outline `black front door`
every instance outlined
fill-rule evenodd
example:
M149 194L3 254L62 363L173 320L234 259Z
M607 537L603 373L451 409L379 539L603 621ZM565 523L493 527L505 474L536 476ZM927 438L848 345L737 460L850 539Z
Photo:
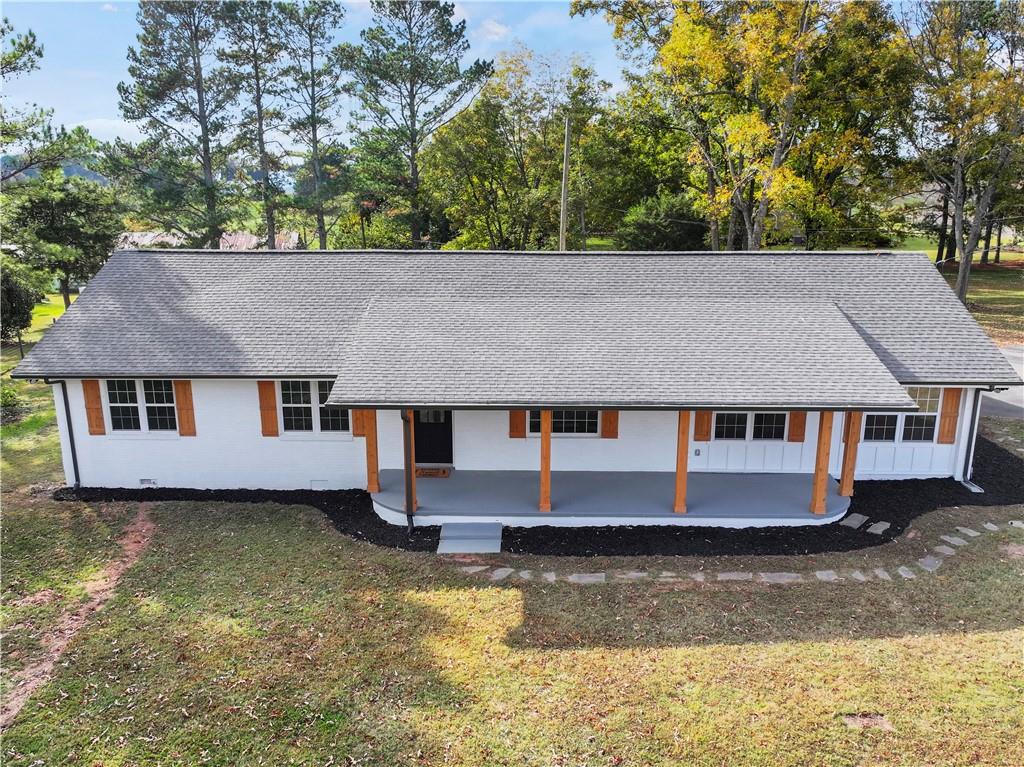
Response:
M414 427L415 455L417 464L449 464L453 463L452 410L429 409L415 411L416 418Z

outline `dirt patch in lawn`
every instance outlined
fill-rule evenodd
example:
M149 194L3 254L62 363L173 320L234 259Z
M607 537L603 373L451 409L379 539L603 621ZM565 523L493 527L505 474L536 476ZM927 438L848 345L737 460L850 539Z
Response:
M150 542L154 529L147 505L142 505L133 521L128 525L119 541L121 555L101 571L98 576L85 584L87 600L61 617L55 626L42 637L43 654L40 659L27 666L16 674L0 708L0 729L6 728L37 689L48 681L59 658L75 636L87 622L90 616L103 606L111 597L123 573L137 561ZM51 601L58 596L46 589L18 601L28 605L41 605Z
M844 723L852 729L880 729L886 731L893 731L894 728L884 715L875 713L861 713L843 716Z

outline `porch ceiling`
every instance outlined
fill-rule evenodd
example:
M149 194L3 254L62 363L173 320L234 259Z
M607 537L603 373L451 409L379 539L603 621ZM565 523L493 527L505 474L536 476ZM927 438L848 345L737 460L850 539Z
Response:
M832 303L766 304L707 301L675 304L650 300L572 299L552 306L518 300L488 302L431 300L413 297L374 298L345 342L339 373L328 402L349 407L547 407L817 409L916 410L915 404L844 314Z

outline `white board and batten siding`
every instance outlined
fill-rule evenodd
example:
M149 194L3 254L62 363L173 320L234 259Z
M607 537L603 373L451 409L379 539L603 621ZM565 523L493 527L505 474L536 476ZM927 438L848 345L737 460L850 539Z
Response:
M82 485L133 488L149 486L225 489L346 489L366 486L365 440L348 432L327 434L283 432L277 437L262 436L257 381L249 379L193 379L192 394L197 434L193 438L165 432L115 432L111 429L105 382L100 380L106 430L104 435L89 434L81 380L67 381ZM588 435L554 436L551 461L553 471L675 471L677 415L674 411L620 411L617 439ZM731 472L812 473L814 465L819 415L808 413L804 442L763 439L693 441L694 418L691 422L690 472ZM974 397L973 389L966 389L961 401L954 444L888 442L859 444L856 478L860 479L961 477ZM510 438L508 411L466 410L453 412L453 453L456 470L538 470L540 441L534 434L523 438ZM378 411L378 452L380 469L402 469L402 427L399 411ZM74 477L59 385L54 385L65 473L69 484ZM841 466L843 413L834 413L830 472L837 477Z

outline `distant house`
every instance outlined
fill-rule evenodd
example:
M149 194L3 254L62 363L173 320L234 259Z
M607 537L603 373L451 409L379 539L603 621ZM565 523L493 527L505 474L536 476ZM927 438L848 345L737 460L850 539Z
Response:
M183 234L176 232L146 231L142 232L125 232L119 238L116 246L117 250L144 250L158 248L177 248L185 246L187 239ZM265 237L245 232L232 232L221 235L220 250L254 250L265 249ZM276 250L296 250L300 243L298 232L282 232L275 236Z
M856 481L932 477L970 478L981 392L1022 382L922 253L725 253L253 252L140 251L115 253L80 298L16 369L14 376L53 382L67 480L87 486L370 490L378 514L395 524L466 520L518 525L684 524L733 526L819 524L844 515Z

